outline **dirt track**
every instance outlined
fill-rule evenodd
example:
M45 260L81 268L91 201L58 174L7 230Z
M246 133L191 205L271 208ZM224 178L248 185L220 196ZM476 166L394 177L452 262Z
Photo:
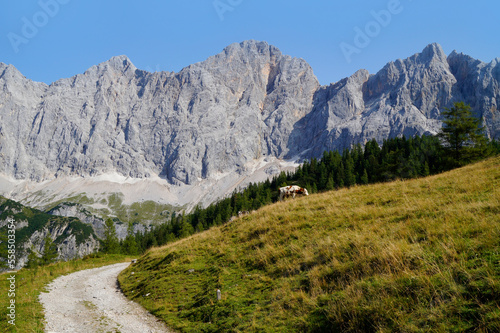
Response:
M47 286L48 293L41 293L40 300L44 308L46 321L46 331L59 333L66 332L136 332L140 333L151 332L172 332L161 322L137 304L127 299L118 289L117 280L118 274L130 264L128 263L121 263L99 268L81 271L57 278Z

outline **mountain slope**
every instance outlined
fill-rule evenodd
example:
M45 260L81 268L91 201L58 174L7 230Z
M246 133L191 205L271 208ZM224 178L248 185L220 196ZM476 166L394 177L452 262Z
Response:
M140 303L171 326L184 332L217 331L302 332L306 331L323 332L335 331L350 332L401 331L409 332L432 331L498 331L500 327L499 313L500 295L500 157L463 168L423 179L364 186L325 193L274 204L228 224L148 252L119 276L121 286L128 297ZM217 302L216 289L221 290L222 300Z
M365 70L360 70L352 76L329 86L321 87L315 95L313 110L297 123L297 135L303 138L296 143L300 152L312 147L309 157L318 157L324 150L333 150L351 147L353 143L364 142L374 139L380 142L385 139L403 135L408 136L437 133L442 126L440 114L444 107L450 107L454 102L465 101L471 104L477 117L482 119L490 138L499 139L497 100L500 96L498 84L500 80L500 68L496 59L488 65L463 54L458 55L455 51L447 58L439 44L430 44L420 53L403 60L399 59L389 63L375 75L371 75Z
M275 47L251 41L229 46L222 53L203 62L189 66L178 73L150 73L136 69L127 57L121 56L91 68L83 74L42 87L35 92L38 99L29 97L33 92L31 81L24 78L12 67L6 66L17 75L12 77L5 75L0 77L1 83L32 102L16 111L12 106L4 104L0 112L4 124L19 124L22 116L23 127L2 129L1 162L5 167L5 173L19 179L43 180L58 175L93 176L113 172L133 178L160 176L172 183L191 184L197 180L240 167L249 162L266 155L279 156L287 149L287 136L296 121L311 109L312 96L319 85L309 66L302 60L284 56ZM16 144L23 144L22 154L14 154ZM0 98L9 100L10 93L5 90Z
M24 206L16 202L0 196L0 231L2 235L7 235L8 225L10 219L14 220L15 228L15 232L16 254L15 252L16 264L15 269L20 269L27 263L28 259L29 251L33 250L40 255L44 252L44 242L46 237L50 237L57 246L57 260L68 260L80 257L96 252L99 248L99 241L92 227L81 222L78 218L70 217L54 216L32 208ZM0 243L0 246L6 246L6 243Z
M438 132L441 125L440 110L458 100L470 101L476 115L482 119L490 138L500 138L497 104L500 75L497 59L488 64L454 52L448 58L438 44L430 44L422 52L407 59L391 62L373 76L363 69L350 77L328 86L320 86L311 68L304 60L284 55L275 47L264 42L246 41L228 46L219 54L185 68L178 73L162 72L150 73L136 68L126 56L119 56L89 69L84 73L46 85L26 79L11 65L0 64L0 163L4 166L0 181L0 193L25 203L44 208L67 197L86 193L93 205L106 200L110 194L123 195L128 205L143 199L190 208L199 203L205 205L251 182L260 181L293 165L285 162L320 156L324 150L342 149L374 138L380 142L390 137Z

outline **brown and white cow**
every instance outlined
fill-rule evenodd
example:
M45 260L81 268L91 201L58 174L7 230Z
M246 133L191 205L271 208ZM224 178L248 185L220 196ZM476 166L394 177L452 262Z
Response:
M302 195L303 194L307 196L308 194L309 196L307 189L294 185L290 185L292 186L281 187L280 190L280 195L279 200L281 201L285 198L291 196L292 196L293 199L298 194Z

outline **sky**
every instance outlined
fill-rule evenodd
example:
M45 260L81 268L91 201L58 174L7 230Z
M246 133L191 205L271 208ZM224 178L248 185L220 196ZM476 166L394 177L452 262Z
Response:
M438 42L447 54L455 50L486 62L500 56L500 41L499 24L500 2L492 0L485 1L413 0L312 0L308 1L284 0L145 0L139 1L119 0L17 0L0 2L0 62L14 65L27 78L49 84L61 78L66 78L83 72L92 66L118 55L127 55L137 68L152 71L179 71L190 64L202 61L220 52L228 45L251 39L267 42L279 48L284 54L305 59L312 67L321 84L330 84L350 75L363 68L374 74L388 62L408 57L423 50L427 44Z

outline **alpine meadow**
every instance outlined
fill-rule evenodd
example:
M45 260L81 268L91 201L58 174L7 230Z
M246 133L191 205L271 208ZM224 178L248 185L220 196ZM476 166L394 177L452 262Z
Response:
M181 332L462 332L466 331L495 332L500 330L500 158L495 158L437 175L418 179L352 187L273 204L229 223L165 246L149 250L138 262L121 273L119 280L125 294ZM216 289L221 291L222 300L217 301Z

